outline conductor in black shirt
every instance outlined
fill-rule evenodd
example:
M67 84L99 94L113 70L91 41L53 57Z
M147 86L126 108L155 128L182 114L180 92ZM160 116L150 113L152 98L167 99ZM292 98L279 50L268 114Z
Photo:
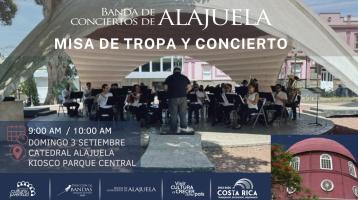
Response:
M173 74L168 77L167 78L164 83L165 87L168 92L168 97L169 101L168 104L170 116L170 131L173 133L180 133L181 131L188 132L192 132L192 129L188 128L187 117L187 106L188 108L187 99L187 94L191 89L190 81L186 76L181 74L181 68L175 67ZM178 117L178 113L180 120L180 128L178 131Z

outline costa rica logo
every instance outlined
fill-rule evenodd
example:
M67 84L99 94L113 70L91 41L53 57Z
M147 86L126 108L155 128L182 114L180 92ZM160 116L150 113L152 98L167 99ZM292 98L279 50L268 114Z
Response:
M217 191L217 195L219 199L258 199L258 195L256 190L254 189L254 185L252 181L251 180L246 178L244 178L237 180L233 185L223 186L218 186Z

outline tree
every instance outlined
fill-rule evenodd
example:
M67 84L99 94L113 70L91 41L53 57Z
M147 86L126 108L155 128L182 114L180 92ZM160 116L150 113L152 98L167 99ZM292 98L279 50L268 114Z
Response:
M310 190L301 185L302 180L298 172L291 167L291 162L293 155L286 151L284 151L282 145L273 144L271 150L271 160L272 158L271 164L272 192L274 199L279 196L278 192L286 191L286 188L290 188L291 190L296 191L292 194L288 194L288 197L292 199L307 200L318 200L317 196L312 195Z
M47 65L48 79L48 90L46 98L44 104L50 105L55 103L55 100L58 100L58 98L67 83L71 83L77 75L77 71L76 70L73 66L73 64L69 56L63 52L59 52L49 60Z
M22 83L21 84L19 90L23 93L28 97L28 106L34 105L35 106L39 105L39 97L35 80L33 76L31 77Z
M10 25L12 24L12 20L15 16L17 11L17 7L13 0L0 0L0 24L3 25Z

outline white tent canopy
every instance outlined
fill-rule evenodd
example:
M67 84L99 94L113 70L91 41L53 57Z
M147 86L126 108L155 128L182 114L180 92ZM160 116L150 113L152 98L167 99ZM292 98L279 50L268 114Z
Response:
M51 56L55 54L54 47L54 38L75 37L86 37L102 27L94 26L74 26L70 25L70 19L76 17L96 18L101 17L100 8L128 8L141 9L154 8L157 14L166 9L173 12L180 8L189 13L194 9L199 13L204 14L206 9L212 9L221 10L235 8L250 9L250 19L255 21L259 18L260 10L265 9L273 26L262 24L255 28L272 36L286 38L292 46L302 50L314 60L323 66L336 77L340 79L351 89L358 93L358 59L356 54L338 37L334 31L300 1L294 0L211 0L204 1L148 0L123 1L112 0L63 0L51 10L50 15L33 30L5 61L0 67L0 92L11 91L19 81L23 80L33 73L36 69L46 63ZM101 50L74 50L66 51L71 57L78 69L81 81L110 82L117 82L134 69L150 60L167 55L185 55L209 62L225 72L235 80L247 79L251 76L259 79L261 85L266 86L274 83L289 49L283 50L259 50L251 51L229 50L198 50L191 47L188 51L178 47L176 51L155 50ZM218 12L216 17L224 19L224 12Z

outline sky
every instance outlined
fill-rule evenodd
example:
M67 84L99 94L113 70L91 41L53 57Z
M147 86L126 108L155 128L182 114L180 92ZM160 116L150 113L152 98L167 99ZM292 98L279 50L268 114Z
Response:
M42 11L42 7L35 4L33 0L15 0L18 6L18 11L16 17L15 17L11 26L0 26L0 53L5 54L5 56L9 55L11 52L26 36L43 18ZM323 12L340 12L344 15L351 14L358 17L358 0L303 0L306 4L318 13Z

